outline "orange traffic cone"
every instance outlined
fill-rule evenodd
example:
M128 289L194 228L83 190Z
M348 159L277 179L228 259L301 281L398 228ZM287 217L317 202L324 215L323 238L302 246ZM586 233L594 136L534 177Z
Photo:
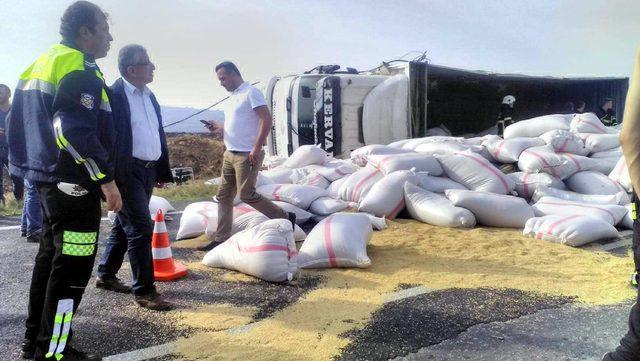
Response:
M158 281L170 281L185 276L187 273L187 268L184 266L174 261L172 254L169 237L164 219L164 216L161 209L159 209L156 214L152 242L152 248L154 272L154 278Z

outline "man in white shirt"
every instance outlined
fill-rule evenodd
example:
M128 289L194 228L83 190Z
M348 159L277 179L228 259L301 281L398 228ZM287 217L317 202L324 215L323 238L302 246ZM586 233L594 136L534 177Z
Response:
M237 67L232 62L224 62L216 66L215 70L220 83L231 95L226 104L224 126L222 130L215 122L210 121L208 127L213 133L222 131L226 149L223 160L221 174L222 181L218 191L218 224L215 239L198 249L207 251L227 240L230 236L233 219L233 203L236 193L240 193L240 199L271 219L278 218L288 219L295 225L295 214L286 212L269 200L261 196L255 189L256 179L264 158L263 147L272 125L271 116L264 97L261 92L243 79Z
M172 181L165 136L162 126L160 107L154 95L146 85L152 82L155 67L144 48L139 45L127 45L120 50L118 62L121 77L111 87L111 98L116 136L115 159L115 180L122 193L123 205L122 210L118 213L110 234L105 243L105 250L99 263L96 287L103 289L124 293L133 293L136 301L140 306L155 310L169 310L174 306L162 298L156 290L154 283L154 273L151 246L153 224L150 218L148 205L154 187ZM128 250L133 280L131 288L115 277Z

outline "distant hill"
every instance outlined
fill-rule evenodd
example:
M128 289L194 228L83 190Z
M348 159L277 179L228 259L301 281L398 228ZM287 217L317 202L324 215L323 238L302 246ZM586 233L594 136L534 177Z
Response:
M175 125L166 128L164 132L171 133L203 133L207 132L203 125L199 120L201 119L210 120L224 120L224 112L220 110L208 110L204 112ZM163 120L163 124L169 124L175 122L199 111L199 109L184 107L177 107L161 106Z

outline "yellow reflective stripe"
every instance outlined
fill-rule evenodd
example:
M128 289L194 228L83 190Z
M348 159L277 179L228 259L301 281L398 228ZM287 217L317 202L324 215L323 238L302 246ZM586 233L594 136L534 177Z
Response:
M56 89L55 85L51 83L44 80L38 79L31 79L27 80L19 80L17 87L17 89L24 91L31 90L38 90L44 93L51 95L55 95L55 91Z
M54 356L58 360L63 359L63 351L64 351L70 330L73 312L73 306L74 302L73 299L62 299L58 301L54 322L51 339L48 351L45 356L46 358L50 358Z
M632 220L637 220L637 205L634 201L632 204L631 202L631 216Z
M20 75L20 80L25 81L38 80L52 85L54 92L61 80L68 74L74 71L81 71L85 70L84 59L84 54L80 51L61 44L56 44L43 54L28 68Z

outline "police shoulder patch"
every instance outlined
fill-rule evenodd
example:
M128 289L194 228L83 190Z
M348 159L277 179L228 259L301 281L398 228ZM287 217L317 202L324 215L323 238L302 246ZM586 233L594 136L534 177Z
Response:
M87 109L91 110L93 109L95 105L95 101L94 97L90 94L86 93L81 93L80 96L80 104L87 108Z

